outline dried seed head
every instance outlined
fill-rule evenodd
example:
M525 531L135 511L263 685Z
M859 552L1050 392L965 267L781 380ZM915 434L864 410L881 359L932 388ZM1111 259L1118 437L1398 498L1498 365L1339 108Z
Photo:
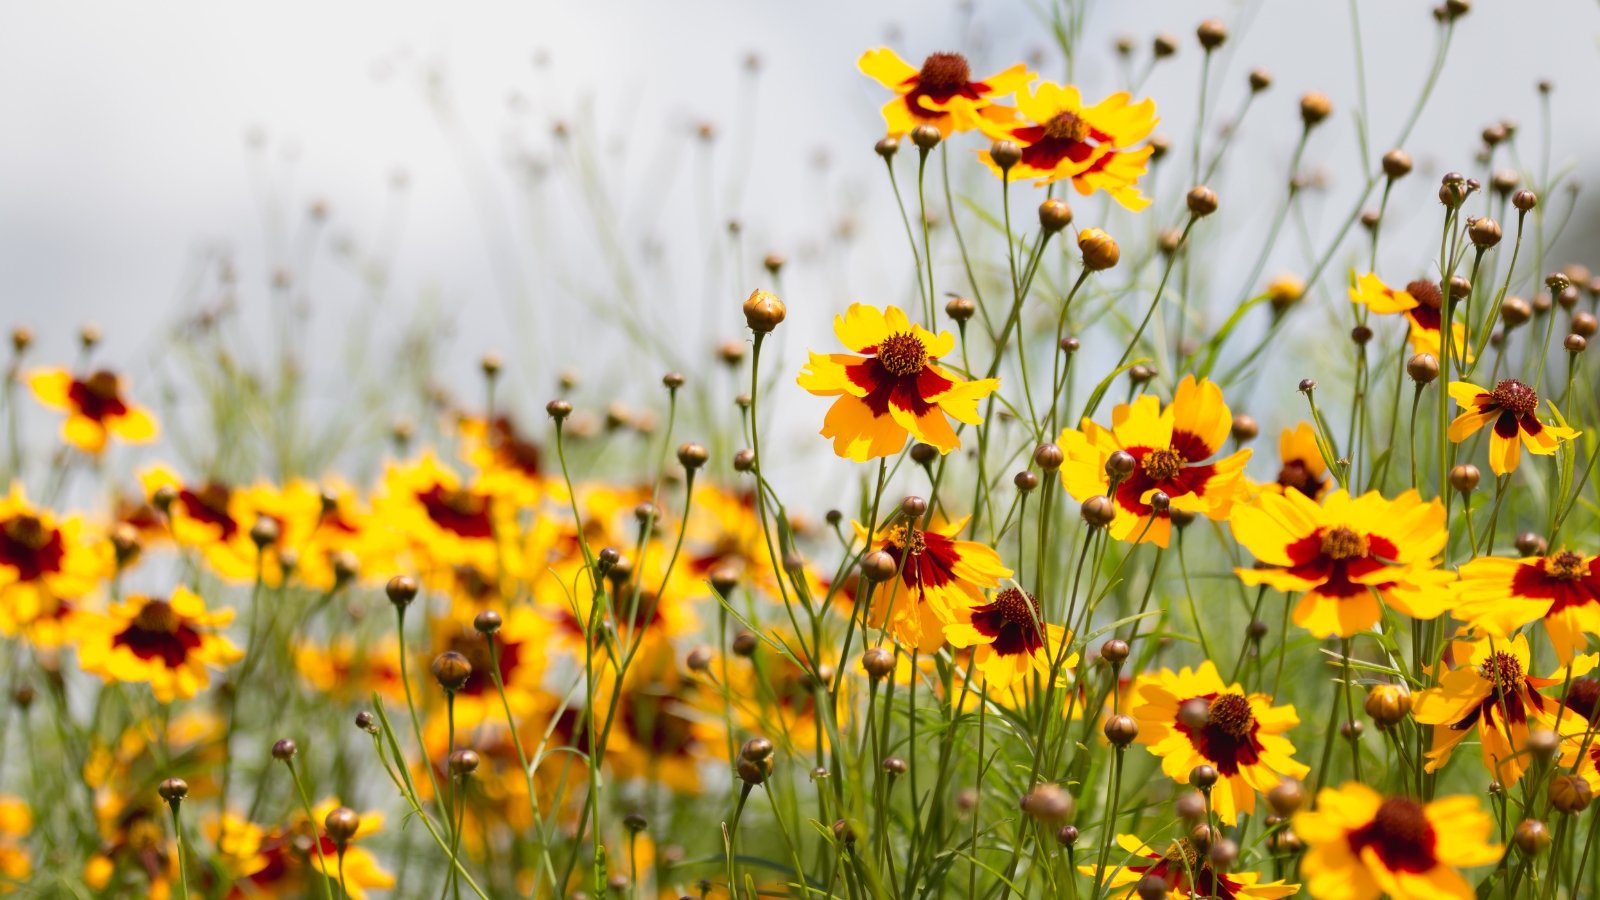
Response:
M1088 228L1080 232L1077 239L1077 245L1082 254L1083 267L1091 271L1102 271L1116 266L1120 259L1120 249L1116 241L1106 232L1097 228Z
M459 690L472 675L472 667L470 661L461 653L451 650L438 655L433 660L430 669L436 680L447 692L453 693Z
M341 806L328 813L324 821L324 826L328 837L341 847L348 843L356 834L360 826L360 819L358 814L350 808Z
M1331 100L1323 93L1315 91L1311 91L1302 95L1300 102L1300 114L1305 128L1310 129L1324 120L1331 114L1332 108Z
M748 326L755 334L763 334L772 332L786 317L786 306L782 300L769 292L759 289L752 292L744 302L742 308Z
M1191 214L1196 218L1202 218L1210 215L1218 209L1218 200L1214 191L1207 186L1201 185L1193 188L1186 194L1186 204Z
M992 144L989 152L991 160L1004 172L1009 170L1021 160L1021 149L1017 144L1009 140L997 140Z
M1408 374L1414 382L1420 385L1425 385L1431 383L1439 377L1439 365L1437 360L1431 353L1419 353L1414 355L1407 361L1406 368Z
M1061 230L1071 224L1073 217L1073 212L1070 206L1064 201L1054 198L1049 198L1042 202L1039 207L1038 213L1040 225L1045 233L1051 234Z

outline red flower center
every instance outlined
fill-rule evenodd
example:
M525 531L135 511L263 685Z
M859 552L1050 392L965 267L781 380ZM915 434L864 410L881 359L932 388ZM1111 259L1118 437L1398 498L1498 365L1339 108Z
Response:
M416 494L429 518L442 528L465 538L491 538L493 533L493 525L489 513L489 503L487 497L462 489L448 489L441 485L436 485Z
M1054 116L1044 124L1044 138L1079 143L1084 141L1089 137L1090 129L1087 123L1075 113L1070 111L1064 111Z
M1035 596L1017 588L1007 588L995 597L992 605L1007 624L1027 626L1032 626L1042 618L1040 604Z
M57 529L46 529L39 518L30 514L22 514L0 523L0 564L16 569L18 581L35 581L47 572L59 572L65 555L64 543Z
M918 84L925 92L935 95L952 93L968 84L971 79L970 66L965 57L958 53L946 52L937 52L927 56L918 76Z
M1208 712L1208 727L1214 728L1235 739L1241 739L1250 734L1256 724L1248 698L1238 694L1224 694L1214 699L1210 704Z
M1339 561L1363 557L1367 555L1369 548L1367 539L1347 527L1340 526L1323 532L1321 543L1322 554L1333 560Z
M1310 470L1304 462L1299 460L1290 460L1283 465L1277 478L1277 483L1286 490L1297 490L1309 497L1315 497L1325 483L1325 479L1318 479L1313 476Z
M1544 567L1547 574L1553 578L1563 581L1572 581L1581 577L1585 570L1583 558L1578 554L1569 550L1563 550L1558 553L1546 558Z
M1436 283L1424 280L1416 280L1407 284L1404 290L1423 306L1433 309L1437 309L1441 306L1442 296L1439 287Z
M1587 677L1573 680L1564 701L1565 706L1587 719L1592 718L1600 701L1600 678Z
M1498 382L1491 394L1492 403L1503 410L1510 411L1519 418L1529 415L1536 411L1538 404L1538 395L1534 390L1519 381L1510 379Z
M1151 479L1158 482L1170 480L1182 470L1185 461L1183 456L1171 447L1152 450L1144 456L1141 465L1144 473Z
M1004 656L1035 652L1044 647L1041 607L1035 595L1013 587L1002 591L989 603L973 609L971 623L978 632L990 638L992 650Z
M1484 678L1493 681L1500 692L1520 691L1524 683L1524 676L1521 664L1514 655L1504 652L1495 652L1483 666L1480 671Z
M128 627L113 637L113 646L126 647L138 657L145 660L158 659L169 668L177 668L187 660L189 652L201 646L201 636L164 600L148 600Z
M877 358L885 370L895 377L905 377L918 374L924 369L928 361L927 349L913 333L902 332L891 335L880 344L877 351Z
M1352 852L1358 855L1365 849L1371 848L1390 871L1420 873L1429 871L1438 864L1435 852L1437 836L1419 803L1409 797L1397 796L1385 799L1371 822L1347 835L1347 840Z

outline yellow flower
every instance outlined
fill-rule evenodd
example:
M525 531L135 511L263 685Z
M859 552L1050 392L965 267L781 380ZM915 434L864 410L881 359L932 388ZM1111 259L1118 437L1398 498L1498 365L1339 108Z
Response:
M103 791L96 801L96 818L100 833L100 848L86 863L83 875L85 883L94 890L108 896L137 896L153 900L171 900L176 879L181 877L177 865L176 842L167 835L171 815L152 790L136 794Z
M975 664L983 676L985 684L997 691L1005 691L1032 673L1047 678L1070 637L1063 627L1043 622L1041 605L1034 595L1016 587L1009 587L997 593L989 603L955 608L953 622L944 626L944 639L957 648L975 647ZM1072 654L1062 661L1058 675L1077 667L1078 655Z
M1541 621L1563 665L1588 645L1587 635L1600 634L1600 557L1583 555L1564 549L1547 556L1518 559L1482 556L1461 566L1453 615L1473 628L1503 639L1528 622Z
M396 878L381 866L375 857L356 842L381 830L384 822L384 815L377 813L360 814L358 829L345 847L342 866L343 884L350 900L365 900L369 889L385 890L396 886ZM315 832L322 852L320 857L314 848L307 859L311 867L337 884L341 871L337 846L327 834L322 824L328 814L340 805L334 799L325 799L313 809Z
M1148 137L1158 122L1153 101L1148 98L1133 104L1129 92L1114 93L1093 106L1084 106L1077 86L1043 82L1030 91L1019 91L1017 98L1021 121L1000 123L986 122L981 126L988 137L1015 142L1021 150L1021 160L1006 172L983 150L979 157L998 175L1015 179L1036 179L1039 185L1070 179L1078 194L1088 196L1101 189L1126 208L1137 212L1152 202L1138 191L1136 183L1145 173L1154 148L1150 146L1134 147Z
M1167 669L1139 677L1134 684L1134 698L1128 712L1139 722L1138 741L1161 759L1163 772L1175 781L1186 784L1193 768L1203 763L1214 767L1219 777L1211 798L1220 821L1232 825L1240 814L1254 812L1256 792L1267 792L1285 778L1303 778L1310 769L1292 758L1296 748L1283 734L1300 723L1293 705L1273 706L1270 694L1246 694L1240 685L1225 685L1213 663L1208 660L1195 669L1184 668L1175 673ZM1204 721L1191 721L1184 704L1192 700L1200 700L1206 709Z
M387 700L403 702L404 689L400 676L398 655L399 643L393 636L375 641L359 642L346 637L334 639L324 646L303 639L294 649L294 660L296 669L306 684L314 690L331 698L351 702L366 700L375 689Z
M1493 823L1473 796L1450 796L1426 803L1401 795L1385 798L1363 784L1351 782L1337 788L1324 788L1318 795L1315 809L1297 813L1292 827L1308 847L1302 866L1310 894L1330 900L1374 900L1383 895L1399 900L1469 900L1475 896L1474 888L1457 870L1493 863L1501 856L1501 847L1488 843Z
M208 668L221 668L238 661L244 654L216 630L227 625L234 618L231 608L209 613L202 598L185 587L176 588L169 599L135 596L112 607L106 616L86 616L79 645L79 666L109 682L149 683L157 700L163 703L192 698L209 684Z
M1214 898L1218 900L1275 900L1298 893L1301 886L1280 881L1264 882L1258 873L1237 871L1221 872L1214 869L1206 853L1201 852L1186 836L1168 843L1164 852L1130 834L1118 834L1116 844L1131 857L1127 862L1107 866L1105 886L1108 896L1126 900L1136 898L1139 883L1146 877L1160 878L1166 883L1171 900L1188 900L1195 897ZM1081 865L1079 872L1093 877L1101 874L1096 865Z
M1310 423L1302 421L1293 428L1284 428L1279 441L1280 470L1276 479L1259 487L1263 491L1278 494L1296 491L1314 499L1320 499L1327 491L1332 483L1328 475L1326 464L1319 449L1315 432Z
M914 68L889 48L879 47L864 53L857 62L860 71L897 94L882 109L888 135L895 136L907 134L920 124L934 125L946 138L955 132L973 130L985 121L1008 122L1014 115L1014 109L992 103L995 99L1010 95L1035 77L1022 63L982 80L974 80L967 59L959 53L937 52L928 56L920 69Z
M466 657L472 666L471 674L455 694L455 715L458 728L472 728L481 721L505 714L494 679L488 641L473 628L474 610L457 606L451 613L433 619L433 652L419 662L424 666L433 655L453 650ZM505 687L506 699L515 715L524 715L533 708L545 670L545 648L549 621L527 606L507 607L499 632L495 635L499 674Z
M18 798L0 795L0 893L10 893L15 889L5 882L26 882L32 870L31 854L19 839L25 838L31 834L33 826L31 811L27 804Z
M158 433L157 421L147 410L131 403L124 396L125 384L115 373L105 370L96 371L85 379L79 379L63 369L44 369L29 374L28 384L38 402L47 407L67 412L68 416L62 427L63 440L85 452L99 454L105 447L110 433L129 443L144 443L154 440Z
M933 652L945 642L944 627L953 621L957 610L983 603L983 589L1000 587L1000 580L1012 574L993 549L977 542L954 539L965 527L968 518L926 530L904 523L878 530L871 549L885 552L895 561L899 577L871 587L871 624L881 628L887 619L897 641L923 652ZM858 537L864 540L867 530L858 523L854 524Z
M1078 429L1064 429L1058 441L1067 458L1060 472L1067 492L1080 501L1110 490L1106 462L1112 453L1123 449L1136 460L1133 472L1117 484L1113 497L1116 516L1109 527L1112 538L1168 546L1171 530L1170 510L1202 514L1218 522L1227 519L1236 499L1243 492L1243 470L1252 452L1248 448L1212 462L1230 435L1232 416L1216 383L1187 376L1179 383L1172 403L1163 408L1156 396L1144 395L1112 410L1112 427L1108 430L1085 418ZM1157 510L1150 503L1157 491L1170 497L1170 510Z
M1419 724L1434 726L1432 747L1426 755L1425 772L1435 772L1448 762L1455 748L1475 729L1479 734L1483 760L1492 777L1508 788L1516 784L1530 765L1527 751L1528 735L1536 728L1555 729L1558 702L1539 693L1537 689L1562 683L1568 674L1565 668L1544 679L1529 674L1530 654L1526 636L1519 634L1509 640L1485 639L1451 644L1450 657L1466 660L1466 664L1446 670L1437 685L1415 695L1412 715ZM1593 655L1576 658L1571 667L1571 677L1583 676L1593 669L1596 661Z
M110 543L103 540L91 542L84 537L82 520L75 516L59 520L51 511L30 506L19 484L13 484L9 495L0 497L0 634L11 636L23 633L32 643L48 646L60 644L67 635L74 602L92 591L114 568Z
M381 488L373 502L373 515L400 535L430 586L448 586L453 568L468 565L480 573L496 573L519 559L510 545L518 534L515 505L485 490L482 485L466 482L429 452L409 463L392 463L386 471Z
M1348 293L1352 302L1366 307L1374 314L1403 314L1409 323L1408 339L1415 353L1428 353L1437 357L1441 354L1442 296L1437 283L1424 280L1411 281L1402 291L1389 288L1376 274L1369 272L1357 278ZM1464 324L1455 321L1452 326L1452 359L1473 362Z
M1492 421L1489 443L1489 465L1496 475L1505 475L1515 470L1519 464L1521 446L1525 445L1530 453L1547 456L1555 454L1560 443L1577 437L1582 433L1567 427L1543 424L1536 415L1539 401L1537 393L1521 381L1501 380L1490 390L1462 381L1452 382L1449 387L1450 396L1464 409L1450 424L1448 433L1451 440L1459 443Z
M853 303L844 315L835 318L834 329L837 338L855 354L812 354L797 383L814 395L838 397L825 418L821 434L834 440L835 453L858 462L899 453L910 436L937 447L942 454L958 448L961 442L945 416L967 424L981 424L977 403L999 387L998 379L966 380L936 362L954 349L954 337L948 331L936 335L910 322L902 311L892 305L881 310Z
M1379 599L1404 615L1422 619L1436 618L1448 608L1451 573L1434 568L1433 557L1444 549L1446 538L1444 507L1436 500L1424 503L1414 489L1388 501L1375 491L1352 499L1342 488L1328 495L1321 506L1299 491L1261 495L1256 502L1233 510L1232 533L1265 567L1235 569L1237 575L1248 585L1267 585L1283 592L1303 594L1294 611L1294 622L1319 637L1350 636L1373 627L1383 617Z

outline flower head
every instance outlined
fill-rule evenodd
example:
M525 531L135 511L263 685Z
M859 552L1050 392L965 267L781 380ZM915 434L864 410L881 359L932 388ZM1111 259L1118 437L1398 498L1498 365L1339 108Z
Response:
M1473 628L1499 638L1509 638L1520 626L1540 620L1562 663L1566 663L1588 644L1586 635L1600 634L1600 557L1585 556L1566 548L1548 555L1514 559L1499 557L1480 557L1461 566L1453 614Z
M1372 900L1384 895L1400 900L1475 897L1474 888L1457 870L1496 862L1502 849L1488 842L1493 822L1470 795L1446 797L1427 803L1402 795L1385 798L1361 783L1351 782L1337 788L1324 788L1318 795L1316 809L1296 814L1292 826L1309 848L1302 864L1308 888L1314 896Z
M1328 474L1327 466L1319 449L1315 432L1309 422L1300 422L1293 428L1284 428L1279 441L1280 468L1276 479L1261 486L1264 491L1280 494L1296 491L1313 499L1320 499L1330 488L1332 481Z
M1321 506L1300 491L1263 495L1252 504L1235 508L1231 524L1235 536L1257 559L1260 567L1235 569L1245 584L1269 586L1284 592L1303 594L1294 611L1295 622L1320 637L1352 635L1372 627L1383 615L1378 599L1406 615L1427 620L1438 616L1448 607L1450 573L1434 568L1433 557L1444 549L1446 538L1444 507L1436 500L1424 503L1414 489L1388 501L1375 491L1353 498L1341 488L1328 495Z
M1179 383L1173 401L1165 407L1151 394L1114 408L1110 430L1084 419L1079 430L1066 429L1057 441L1067 456L1060 473L1067 491L1078 500L1106 494L1110 486L1105 461L1117 450L1127 451L1137 462L1131 474L1116 485L1114 496L1115 517L1109 527L1111 535L1119 540L1148 541L1166 548L1172 527L1168 509L1156 509L1151 502L1157 492L1167 494L1171 509L1203 515L1218 521L1226 519L1243 487L1243 469L1252 452L1244 448L1223 459L1212 461L1230 435L1232 416L1216 383L1188 376Z
M1437 283L1424 280L1411 281L1403 290L1392 289L1372 272L1356 278L1348 293L1352 302L1366 307L1374 314L1404 314L1409 326L1408 339L1414 352L1431 354L1438 358L1441 352L1442 307L1443 296ZM1467 362L1472 362L1472 354L1468 344L1465 326L1458 321L1452 324L1452 357Z
M381 830L385 819L381 813L360 814L358 828L343 850L342 868L343 884L351 900L366 900L368 890L385 890L396 886L395 876L382 868L372 853L358 845L358 841ZM341 875L340 853L337 845L329 836L323 822L338 805L334 799L325 799L314 808L312 823L304 828L315 831L315 839L321 850L320 856L315 848L305 857L307 862L326 878L338 880Z
M944 639L957 648L975 647L975 664L982 673L985 682L992 690L1005 691L1033 672L1047 678L1070 637L1062 627L1045 622L1039 601L1033 594L1016 587L1009 587L994 595L990 602L956 608L953 622L944 627ZM1078 656L1073 654L1060 662L1061 673L1077 666Z
M1460 442L1492 422L1489 444L1489 463L1495 475L1504 475L1516 470L1520 460L1520 449L1524 444L1530 453L1547 456L1554 454L1560 443L1578 437L1581 433L1568 427L1543 424L1537 416L1539 398L1534 389L1517 380L1500 380L1492 390L1462 381L1452 382L1449 387L1450 395L1464 410L1448 426L1451 441Z
M905 522L877 531L872 549L885 551L895 562L899 577L871 586L871 621L879 627L887 620L896 639L923 652L932 652L944 643L944 626L953 621L957 609L983 603L983 589L1000 587L1000 580L1012 574L992 548L976 542L956 540L968 521L964 519L925 530L916 522ZM857 534L865 538L865 528L856 523Z
M1078 87L1045 82L1026 92L1019 92L1017 100L1022 121L1002 123L986 122L983 127L988 137L1013 141L1021 150L1020 162L1006 170L1001 168L986 150L980 154L984 162L1000 176L1019 179L1036 179L1040 185L1069 179L1078 193L1086 197L1101 189L1127 209L1138 211L1151 202L1138 191L1136 183L1144 174L1154 149L1150 146L1134 147L1147 139L1157 122L1154 102L1148 98L1135 104L1127 92L1114 93L1093 106L1084 106Z
M63 440L85 452L97 454L104 450L110 434L130 443L146 443L155 439L158 433L157 422L148 411L126 399L124 381L109 370L99 370L81 379L63 369L46 369L33 372L28 377L28 385L41 405L69 413L62 427Z
M1201 851L1187 836L1171 841L1163 851L1131 834L1120 834L1116 836L1117 845L1131 857L1126 863L1107 866L1108 871L1101 873L1095 865L1079 866L1081 874L1092 876L1104 874L1109 896L1129 900L1136 896L1137 887L1144 878L1154 876L1166 882L1169 896L1175 900L1197 897L1215 898L1219 900L1275 900L1298 893L1299 885L1278 881L1264 882L1258 873L1234 871L1222 872L1214 868L1206 853Z
M1562 683L1567 674L1564 669L1545 679L1531 675L1529 645L1525 635L1519 634L1507 641L1490 638L1452 644L1449 655L1467 662L1445 672L1436 686L1420 692L1413 701L1413 718L1420 724L1434 726L1432 747L1426 755L1426 772L1436 771L1448 762L1455 747L1474 730L1478 731L1485 766L1496 780L1509 787L1517 783L1530 764L1527 749L1529 733L1536 728L1555 728L1558 702L1539 693L1539 689ZM1594 656L1579 657L1570 668L1574 678L1594 669Z
M896 94L882 109L888 135L900 136L923 124L933 125L946 137L956 132L974 130L984 121L1005 122L1014 117L1014 109L993 103L996 99L1010 95L1036 77L1021 63L980 81L974 79L968 60L959 53L937 52L928 56L920 69L914 68L890 49L881 47L865 52L857 63L860 71Z
M1163 772L1178 783L1188 783L1192 769L1201 764L1213 766L1219 778L1211 793L1217 816L1225 823L1234 823L1240 813L1254 812L1256 791L1267 792L1285 778L1302 778L1310 769L1292 758L1296 749L1283 734L1300 722L1293 705L1272 706L1269 694L1246 694L1240 685L1226 685L1209 659L1197 669L1163 670L1137 678L1130 713L1139 722L1138 740L1161 760ZM1205 706L1204 722L1197 722L1188 715L1186 705L1197 699Z
M80 667L110 682L148 682L157 700L166 704L178 698L190 699L210 683L207 668L220 668L238 661L244 654L217 630L232 621L233 610L208 611L202 598L186 588L178 587L168 599L136 596L113 606L105 616L87 617L79 643Z
M945 331L936 335L910 322L902 311L892 305L881 310L853 303L844 315L835 318L834 331L839 340L855 354L812 354L797 382L813 395L838 397L827 414L820 434L833 439L836 454L859 462L900 452L909 436L938 448L943 454L958 448L961 442L945 416L970 424L981 424L977 403L999 387L998 379L967 380L938 364L939 359L954 350L954 336Z
M48 510L30 506L20 486L14 483L8 496L0 496L0 635L24 634L35 644L55 645L64 638L62 623L72 611L72 602L91 592L100 579L110 574L112 567L111 547L107 541L89 542L83 534L83 522L77 517L59 519Z

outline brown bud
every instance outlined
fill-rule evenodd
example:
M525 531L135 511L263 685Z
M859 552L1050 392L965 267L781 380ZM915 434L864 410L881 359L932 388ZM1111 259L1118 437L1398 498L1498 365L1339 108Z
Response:
M11 341L14 353L21 356L33 342L33 333L26 326L15 326L11 333Z
M748 630L741 630L734 635L731 644L733 654L742 658L748 658L754 655L759 647L759 638L752 632Z
M1131 649L1126 641L1114 638L1105 642L1102 646L1100 652L1101 657L1114 665L1121 665L1130 655Z
M1075 846L1080 836L1079 829L1072 825L1062 825L1056 832L1057 843L1064 847L1070 848Z
M1305 792L1299 781L1285 778L1267 792L1268 803L1276 814L1287 818L1300 809L1304 802Z
M1205 796L1197 790L1190 790L1179 794L1175 802L1175 811L1178 817L1190 822L1197 821L1205 817L1206 813L1206 803Z
M1543 822L1532 819L1525 819L1518 824L1515 829L1513 839L1516 846L1524 855L1530 857L1539 855L1552 844L1552 837L1547 826Z
M1449 483L1457 492L1465 494L1472 492L1479 484L1481 475L1480 471L1476 466L1469 464L1459 464L1451 469L1449 473Z
M475 630L482 635L488 636L494 634L500 630L503 624L503 617L496 610L483 610L474 616L473 625Z
M1469 237L1476 246L1482 248L1492 247L1499 243L1502 237L1501 226L1494 220L1487 217L1480 217L1471 221L1468 228Z
M169 778L162 781L158 787L158 795L170 805L176 806L187 796L189 788L185 780L178 778Z
M1592 791L1585 777L1573 774L1565 774L1553 778L1548 789L1548 798L1552 806L1562 813L1573 814L1582 812L1589 806L1592 799Z
M1180 704L1177 714L1178 721L1192 731L1198 731L1205 728L1210 723L1210 705L1208 701L1202 698L1191 698Z
M1545 538L1533 532L1522 532L1517 535L1514 542L1514 546L1524 557L1539 556L1544 556L1549 548Z
M329 812L325 818L324 825L328 837L337 845L341 847L346 844L355 836L360 826L360 817L353 809L341 806Z
M1102 271L1116 266L1120 259L1120 249L1116 241L1106 232L1097 228L1088 228L1079 233L1077 243L1082 255L1084 267L1091 271Z
M783 301L769 292L759 289L752 292L742 306L748 327L755 333L760 334L771 333L786 317L786 306Z
M1500 313L1502 320L1508 328L1514 328L1532 319L1533 311L1527 300L1517 296L1511 296L1504 299L1501 306Z
M1131 453L1119 449L1108 455L1105 465L1105 470L1108 476L1114 480L1120 481L1129 476L1137 465L1137 461Z
M1512 194L1512 205L1520 212L1527 212L1535 208L1538 203L1538 197L1533 191L1526 189L1521 189Z
M1331 100L1323 93L1315 91L1311 91L1302 95L1300 102L1300 111L1303 124L1308 129L1315 126L1324 120L1331 114L1332 108Z
M692 472L700 468L708 461L709 455L708 451L702 444L688 442L678 446L677 457L681 465L687 470Z
M1386 684L1378 684L1369 689L1364 704L1365 711L1380 730L1385 730L1399 723L1409 714L1412 702L1410 692L1400 685Z
M1563 348L1573 354L1577 354L1585 352L1587 344L1587 339L1579 334L1573 333L1567 335L1563 341Z
M1106 737L1115 747L1125 747L1132 743L1138 735L1139 729L1137 723L1131 716L1124 714L1117 714L1108 718L1102 728Z
M1227 28L1221 20L1212 18L1202 21L1198 27L1196 33L1200 44L1208 52L1222 45L1227 37Z
M1010 140L997 140L992 144L989 152L990 158L1003 172L1008 171L1021 160L1021 150L1019 146Z
M1036 465L1048 472L1052 472L1060 468L1064 461L1064 453L1056 444L1047 442L1039 445L1036 449L1033 458Z
M894 576L898 570L898 566L893 556L881 549L867 554L861 561L862 575L870 581L877 582L886 581Z
M906 774L909 770L909 766L905 759L894 756L884 758L882 765L884 771L891 776L898 776Z
M1166 878L1153 874L1146 874L1136 883L1135 892L1139 900L1166 900L1169 895L1170 886Z
M1412 171L1413 165L1411 157L1403 150L1397 148L1389 151L1382 156L1382 167L1387 178L1392 181L1400 179Z
M1070 794L1059 786L1054 784L1041 784L1036 786L1021 799L1020 808L1029 816L1039 821L1050 823L1058 822L1071 816L1074 808L1074 803Z
M1201 185L1193 188L1186 194L1186 203L1191 214L1196 218L1202 218L1210 215L1218 209L1218 200L1214 191L1207 186Z
M1515 169L1496 169L1491 176L1491 187L1500 197L1505 198L1520 185L1520 175Z
M271 748L271 754L274 759L281 761L287 761L292 759L297 753L297 745L292 739L280 739L273 744Z
M1414 355L1407 361L1406 368L1407 373L1413 381L1420 385L1426 385L1437 379L1440 371L1438 361L1431 353L1419 353Z
M732 462L733 468L738 472L749 472L754 468L755 462L755 454L753 449L747 448L742 448L734 454Z
M1231 429L1232 436L1238 443L1243 444L1254 440L1259 435L1259 425L1252 416L1241 414L1234 417Z
M386 593L391 603L398 608L402 609L410 604L415 598L419 590L417 581L413 577L405 575L397 575L390 579L386 586Z
M448 692L454 693L462 687L472 674L472 665L465 656L455 651L446 651L435 657L430 668L437 682Z
M926 124L920 124L913 128L910 135L912 141L921 151L926 152L939 144L942 139L942 134L937 127Z
M1194 767L1189 774L1190 782L1203 791L1209 791L1218 782L1219 774L1214 767L1208 764L1202 764Z
M548 415L557 422L561 422L571 415L573 408L571 403L565 400L557 399L549 402L546 406L546 410Z
M971 299L963 297L954 297L946 304L945 311L950 318L959 323L964 323L972 318L977 310L976 302Z
M1081 507L1080 513L1084 521L1092 528L1106 527L1115 519L1115 509L1111 500L1103 495L1094 495L1085 499Z
M259 516L251 528L249 533L252 543L259 549L263 549L276 543L281 533L280 525L276 519L264 515Z
M1177 53L1180 43L1177 37L1169 33L1164 32L1159 34L1154 38L1152 48L1154 56L1158 59L1169 58Z
M1249 85L1252 92L1258 93L1267 90L1273 84L1273 76L1269 71L1263 68L1256 68L1251 70L1248 77Z
M450 754L447 764L451 775L458 778L464 778L476 771L481 761L479 754L472 749L465 748L456 750Z
M1073 212L1070 206L1064 201L1054 198L1049 198L1042 202L1038 211L1040 225L1044 232L1048 234L1056 232L1070 225L1073 219Z
M1578 311L1573 314L1570 323L1571 333L1587 338L1593 337L1600 326L1595 315L1586 311Z
M1039 481L1038 475L1030 470L1024 470L1019 472L1015 475L1013 480L1014 486L1024 493L1030 492L1038 487Z
M862 668L873 681L879 681L893 674L895 667L894 655L888 650L882 647L873 647L863 653L861 664Z
M894 137L885 137L876 142L874 149L875 153L887 161L891 159L896 155L899 145L898 139Z

